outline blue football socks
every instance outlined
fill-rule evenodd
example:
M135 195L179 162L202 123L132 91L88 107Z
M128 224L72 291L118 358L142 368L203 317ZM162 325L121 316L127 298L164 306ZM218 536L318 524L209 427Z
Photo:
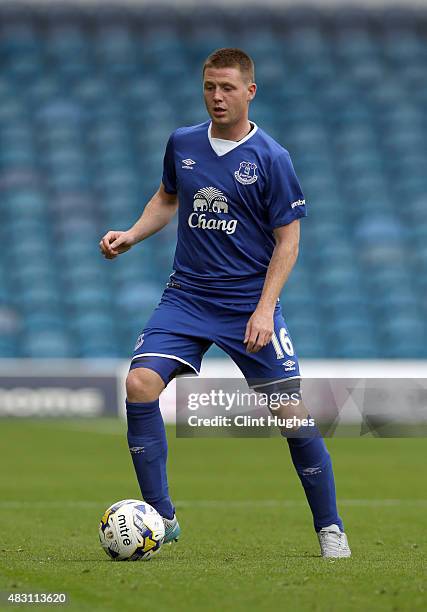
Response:
M174 507L169 496L166 466L168 449L165 429L159 405L159 400L143 403L133 403L126 401L128 430L127 439L135 470L143 498L149 504L155 508L161 516L169 519L173 518L175 511Z
M323 439L317 427L308 426L298 429L298 437L291 437L287 438L292 460L302 484L313 515L314 527L317 532L323 528L335 523L344 532L343 522L338 514L336 500L334 477L331 459ZM305 432L310 437L304 437Z
M165 518L172 519L176 511L169 496L166 468L167 454L167 440L158 400L152 402L142 403L126 402L128 429L128 443L143 499L152 506ZM292 460L302 484L313 515L314 528L317 531L332 524L337 524L343 532L343 524L337 510L334 478L331 459L323 439L317 428L309 427L298 429L298 437L287 437ZM306 429L307 437L303 437Z

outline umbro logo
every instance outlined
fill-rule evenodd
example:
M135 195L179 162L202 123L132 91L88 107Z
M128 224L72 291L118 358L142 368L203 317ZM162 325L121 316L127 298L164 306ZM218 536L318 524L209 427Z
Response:
M129 449L132 454L142 454L144 451L144 447L141 447L138 446L134 447L130 447Z
M285 366L285 371L291 371L295 370L295 362L296 361L288 360L281 364L284 366Z
M182 160L182 168L192 170L193 168L192 166L197 163L195 161L189 158Z
M321 473L322 471L320 467L316 467L310 468L311 467L303 469L303 474L306 475L313 475Z
M138 350L142 345L144 342L144 333L142 333L142 334L138 336L134 349L134 351Z

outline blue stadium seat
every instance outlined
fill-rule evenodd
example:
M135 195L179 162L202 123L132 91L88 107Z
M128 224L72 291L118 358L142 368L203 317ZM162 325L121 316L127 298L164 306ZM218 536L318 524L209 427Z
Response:
M103 311L98 307L92 308L89 306L80 311L74 311L74 314L70 321L70 327L74 335L81 341L85 338L89 343L92 338L115 338L115 323L113 320L112 311L110 315L110 310Z
M107 292L106 287L98 283L96 286L90 285L75 287L73 292L68 293L64 296L64 300L67 306L77 309L81 312L84 312L92 308L97 309L105 309L111 307L112 303L110 292Z
M22 353L24 357L35 358L63 358L75 356L71 343L66 334L59 330L53 331L46 331L34 332L26 337L22 345Z
M30 334L48 331L55 331L59 332L66 329L66 319L63 312L60 309L54 310L43 309L43 311L30 312L26 314L24 328L25 334Z
M0 358L10 359L18 356L19 352L19 348L14 336L12 337L4 336L0 334Z

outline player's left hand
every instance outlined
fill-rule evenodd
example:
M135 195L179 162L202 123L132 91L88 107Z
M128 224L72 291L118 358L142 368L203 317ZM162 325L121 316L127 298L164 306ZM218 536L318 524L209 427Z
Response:
M255 353L268 344L271 340L274 329L273 314L269 311L256 309L250 318L247 324L245 333L244 344L246 344L246 351L249 353Z

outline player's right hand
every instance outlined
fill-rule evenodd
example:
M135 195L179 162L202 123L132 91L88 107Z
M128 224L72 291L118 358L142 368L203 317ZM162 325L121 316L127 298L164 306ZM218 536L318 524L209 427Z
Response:
M109 231L100 241L99 245L101 253L103 254L106 259L113 259L119 255L129 250L135 243L135 241L132 235L129 231Z

